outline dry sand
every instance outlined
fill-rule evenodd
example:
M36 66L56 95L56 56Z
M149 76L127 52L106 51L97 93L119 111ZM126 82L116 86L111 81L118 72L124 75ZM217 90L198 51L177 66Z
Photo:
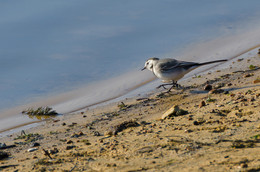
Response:
M9 153L10 157L6 159L0 160L0 170L7 171L125 171L260 171L260 70L249 69L249 65L260 66L260 55L248 55L245 59L233 59L226 68L201 75L181 83L188 88L184 90L174 90L169 94L154 93L143 99L129 99L92 110L85 110L81 112L51 119L37 127L26 130L23 139L20 132L0 139L0 143L6 143L6 145L15 145L15 147L5 149L0 151ZM165 119L160 119L165 112L176 105L189 113L179 113ZM204 91L206 82L213 86L215 91ZM34 142L39 143L35 151L28 152ZM43 149L50 152L50 157L44 153Z

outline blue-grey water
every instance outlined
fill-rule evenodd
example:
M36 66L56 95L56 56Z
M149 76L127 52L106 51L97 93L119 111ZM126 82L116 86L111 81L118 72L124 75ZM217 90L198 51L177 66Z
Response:
M173 57L185 60L202 61L207 59L226 58L242 50L260 43L260 19L260 0L211 0L130 0L115 0L111 1L103 0L79 0L75 1L63 0L16 0L12 1L0 1L0 111L27 104L52 95L57 95L72 91L71 94L56 101L58 111L67 108L64 112L72 111L82 106L92 104L114 97L110 94L122 94L127 90L152 78L152 73L139 73L139 69L143 67L144 61L149 57ZM202 47L191 48L195 45L203 45Z

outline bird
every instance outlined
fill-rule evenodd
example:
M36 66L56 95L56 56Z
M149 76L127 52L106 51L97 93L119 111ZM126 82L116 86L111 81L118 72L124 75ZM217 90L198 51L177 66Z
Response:
M184 77L184 75L197 68L201 66L210 64L215 63L223 62L227 61L227 59L211 61L206 62L202 63L183 61L182 61L170 58L161 59L154 57L147 59L144 66L141 70L143 70L147 69L151 71L152 71L155 76L160 79L164 82L167 82L167 84L163 84L157 87L158 88L162 87L166 89L164 86L168 85L172 85L168 91L166 92L170 92L173 87L181 87L179 86L181 85L177 84L177 81Z

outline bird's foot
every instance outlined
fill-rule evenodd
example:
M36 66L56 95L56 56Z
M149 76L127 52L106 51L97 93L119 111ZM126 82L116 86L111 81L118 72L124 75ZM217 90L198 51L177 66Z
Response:
M168 90L164 93L170 93L172 88L176 87L177 89L180 88L181 88L181 86L175 82L171 83L159 85L158 87L155 87L158 89L162 87L166 90ZM168 85L172 86L168 89L164 86L168 86Z
M165 89L168 89L164 86L169 84L161 84L163 85L158 85L160 86L156 87L158 89L162 87Z

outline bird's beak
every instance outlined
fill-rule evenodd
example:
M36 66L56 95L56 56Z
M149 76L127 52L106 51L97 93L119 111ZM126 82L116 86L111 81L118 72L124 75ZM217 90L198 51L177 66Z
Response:
M142 71L146 69L147 68L145 67L140 70Z

